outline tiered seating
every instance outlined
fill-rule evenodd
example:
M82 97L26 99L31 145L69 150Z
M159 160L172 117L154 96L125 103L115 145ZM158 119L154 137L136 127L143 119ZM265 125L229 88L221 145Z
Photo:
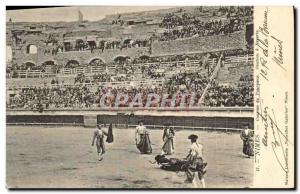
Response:
M222 64L217 76L215 80L213 80L204 97L204 105L207 106L253 106L253 92L254 88L253 81L253 55L246 54L248 55L232 56L228 56L221 62Z
M70 75L65 75L57 83L49 84L45 84L45 82L51 83L49 79L40 83L35 80L35 83L30 83L32 87L19 88L19 94L11 98L8 107L11 108L16 108L35 109L38 103L42 103L44 108L54 107L58 108L79 107L95 107L99 106L99 99L108 92L112 90L114 97L108 101L111 103L115 103L116 94L117 96L119 92L129 94L131 101L137 93L142 93L143 106L145 106L148 94L157 94L161 96L164 94L171 92L170 95L175 94L180 91L189 94L188 98L191 98L192 93L196 94L195 99L195 103L197 103L202 94L203 90L208 84L208 78L197 73L202 70L198 68L198 71L189 72L185 71L179 73L173 72L172 76L180 76L178 77L170 77L173 81L167 78L157 79L149 79L151 78L123 81L112 81L92 83L74 83L74 77L66 82L66 78L70 78ZM178 64L182 65L184 71L184 66L191 67L199 67L199 61L195 60L189 61L182 61L164 62L163 67L175 67L174 64L178 65ZM217 59L210 59L209 63L211 67L215 66ZM154 63L149 63L144 65L146 65L150 68ZM176 100L176 106L180 106L180 101ZM171 104L167 102L167 106L171 106ZM186 103L191 103L188 99ZM161 106L158 104L154 106ZM40 82L43 79L39 79ZM187 86L184 88L181 86Z
M224 84L230 84L237 83L242 75L253 75L253 54L248 54L250 55L236 56L231 56L225 57L225 60L224 60L221 68L216 79L219 83Z
M55 74L51 67L45 69L44 71L40 70L17 70L17 76L12 77L11 72L7 77L10 83L10 78L43 78L49 77L74 76L83 73L86 77L91 77L95 74L102 73L106 73L106 69L109 74L116 74L120 73L121 66L115 63L107 65L107 70L105 65L95 66L84 66L73 68L63 68L59 70L59 73ZM197 71L206 74L205 67L199 65L201 60L191 60L185 61L183 60L181 61L157 62L132 64L126 65L129 67L133 67L134 71L133 73L138 77L142 77L142 65L146 69L155 66L160 67L155 71L164 73L168 78L181 69L185 71ZM211 70L215 67L217 62L217 58L210 58L207 62ZM181 66L183 68L177 68ZM126 74L126 72L122 71L122 72ZM173 71L177 69L178 71Z
M52 80L56 80L61 84L63 83L67 85L74 85L74 76L63 76L61 77L55 77L57 78L50 77L46 77L42 79L40 78L34 78L26 79L26 81L25 82L23 78L15 79L13 79L7 80L6 85L8 90L19 89L23 88L36 87L42 87L46 85L48 86L51 85Z

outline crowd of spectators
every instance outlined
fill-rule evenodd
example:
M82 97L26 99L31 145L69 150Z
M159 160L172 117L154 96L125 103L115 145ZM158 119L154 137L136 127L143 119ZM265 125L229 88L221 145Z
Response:
M66 86L61 86L57 85L50 87L46 86L38 88L36 87L23 89L9 101L8 108L22 108L34 110L41 106L46 109L51 108L75 108L100 107L100 100L104 95L113 94L106 98L105 99L105 106L115 106L116 96L119 94L127 94L129 98L126 104L120 106L129 106L137 94L141 95L143 106L146 106L148 94L156 94L160 96L160 100L154 105L150 105L157 107L161 106L163 95L167 95L167 99L171 100L174 95L176 96L175 107L180 105L180 98L183 94L187 95L185 102L186 106L192 103L196 106L204 91L210 80L205 76L195 73L180 73L167 81L165 84L161 85L143 86L144 85L134 86L130 85L125 87L117 86L113 87L109 86L98 86L97 91L89 89L87 86L82 85ZM240 82L237 86L233 85L225 86L213 81L208 89L204 99L204 106L215 107L232 107L237 106L242 107L246 106L253 107L253 79L249 76L241 76ZM96 74L93 79L101 82L113 78L105 74ZM194 102L191 102L192 92L194 95ZM167 102L166 107L171 106L171 102ZM127 79L121 77L118 79Z
M159 25L159 27L164 28L168 28L166 29L178 27L179 26L183 26L192 25L195 20L196 20L196 16L193 16L185 13L180 16L173 13L169 13L164 17L162 21Z
M216 35L227 34L242 30L243 28L243 21L239 19L235 19L227 21L217 20L208 22L204 22L200 20L195 19L192 23L191 25L185 25L179 28L175 29L171 29L167 30L157 38L161 41L166 41L173 40L181 38L197 37L208 36Z
M101 73L97 73L92 76L93 77L88 77L86 76L82 73L76 75L74 83L76 84L79 83L81 84L86 83L101 83L105 82L109 83L114 82L131 81L133 81L135 78L136 77L132 74L115 74Z
M184 101L187 106L191 103L196 104L201 96L201 91L195 91L194 102L191 102L192 91L185 88L181 88L180 86L167 86L163 87L153 86L135 87L133 86L129 88L125 87L100 87L96 92L92 92L86 86L73 86L71 87L48 87L30 88L22 89L19 94L10 99L8 106L8 108L20 108L33 110L37 110L37 107L41 106L45 109L54 108L78 108L101 107L101 102L106 106L115 106L117 94L129 95L126 104L120 104L120 107L124 107L129 106L131 102L135 101L136 94L140 96L142 100L142 106L145 107L147 102L148 94L157 94L159 97L157 102L148 106L153 107L160 107L164 97L166 100L165 107L171 107L171 99L176 98L174 102L177 108L180 104L180 100L183 95L186 96ZM105 101L100 102L101 99Z
M240 82L244 82L251 83L255 80L253 80L253 75L241 75L240 80Z
M19 65L15 64L11 64L13 65L6 67L6 74L8 78L26 78L19 75L19 72L33 71L37 71L41 73L42 76L44 72L45 73L46 73L55 75L60 72L60 70L62 67L56 64L50 66L50 65L43 64L38 66L32 63L23 63ZM22 75L24 75L23 73Z
M203 69L207 69L206 74L209 75L214 68L216 64L218 58L220 54L212 53L206 54L180 55L171 56L153 57L143 56L136 58L132 60L128 58L124 58L116 60L110 63L106 63L100 59L95 59L81 67L78 61L72 60L68 61L64 68L69 68L73 69L80 68L80 73L84 70L81 68L92 67L100 67L100 69L95 69L92 71L101 71L92 76L85 77L85 75L81 73L77 74L75 78L75 83L89 83L119 81L129 81L136 76L132 75L138 74L143 79L165 79L166 75L172 73L182 70L188 69L193 61L193 67L195 71L202 71ZM60 69L64 67L54 64L45 64L38 66L35 65L31 67L25 64L20 65L22 66L15 65L7 68L7 74L11 74L14 77L18 77L17 70L39 70L44 73L47 68L47 73L51 68L51 73L55 74L63 71ZM209 64L208 61L210 59L215 59L215 64ZM86 69L85 72L90 71L90 69ZM16 72L15 74L12 72ZM194 61L197 60L198 62Z
M111 76L109 74L105 73L98 73L93 75L93 80L91 81L95 83L100 82L105 82L110 81Z
M119 40L101 40L97 42L98 41L85 41L81 39L75 40L72 42L65 42L57 41L52 43L51 47L46 47L44 50L44 55L50 55L54 56L58 54L59 53L73 51L90 51L92 54L96 50L101 51L99 52L104 52L104 50L113 49L120 49L120 50L128 48L134 48L149 47L151 43L150 38L146 39L139 39L131 40L133 39Z
M214 35L227 34L242 30L244 25L245 25L245 21L244 17L252 16L253 12L253 8L249 7L220 7L218 11L221 15L226 15L226 19L221 19L215 18L210 21L204 21L194 15L184 13L180 15L173 13L169 13L163 18L162 22L159 26L166 29L163 33L158 35L158 40L162 41L166 41L173 40L181 38L196 37L209 36ZM215 15L214 11L213 13L214 17Z
M45 41L46 46L47 45L52 44L53 45L58 43L59 41L59 35L58 34L50 33L47 35L47 37Z
M55 84L51 87L44 86L46 87L24 89L10 101L11 108L15 107L19 108L34 109L43 104L43 108L83 107L99 106L99 98L107 92L111 92L115 94L122 92L128 94L131 100L138 93L143 94L143 100L144 106L148 93L154 93L159 95L168 94L171 99L173 94L178 92L192 93L196 94L195 103L200 98L202 93L208 82L208 77L204 76L199 72L190 73L184 72L177 73L169 78L165 77L164 73L159 73L160 66L157 64L153 64L145 67L144 72L147 80L154 80L163 78L166 82L161 86L154 86L150 87L140 86L133 86L129 89L124 87L120 87L116 86L115 88L100 86L101 89L96 92L91 92L88 88L81 84L77 85L76 84L81 83L115 82L130 81L134 80L134 74L118 74L112 75L105 73L95 73L91 80L82 73L77 75L75 78L75 84L73 87L59 85L57 80L53 79L51 84ZM177 98L176 106L180 105ZM187 104L190 97L189 94L186 102ZM109 103L113 103L112 98ZM81 96L79 92L83 92Z
M248 50L237 50L214 53L165 56L157 57L143 56L132 60L127 58L107 64L100 60L93 60L87 65L94 66L103 66L103 72L88 76L84 73L80 73L76 75L73 86L64 86L64 84L59 84L57 79L53 79L50 86L26 88L22 89L15 96L10 98L8 105L9 108L22 108L34 110L42 107L46 109L53 108L80 108L99 107L101 97L109 93L114 95L105 99L105 104L109 106L114 106L116 102L116 96L121 93L129 95L129 100L122 106L129 106L137 94L141 94L143 107L146 105L148 94L156 94L160 96L160 100L154 106L159 106L162 101L162 95L167 94L169 100L176 94L175 106L180 106L180 99L184 94L188 94L185 103L189 105L192 93L196 95L193 103L198 102L203 93L205 88L209 86L206 94L204 97L204 106L217 107L232 107L237 106L242 107L246 106L253 107L253 76L249 75L242 75L236 85L223 85L215 81L210 81L211 73L215 68L216 62L213 66L208 63L208 59L219 59L222 54L223 56L220 63L224 65L225 56L232 56L245 55L254 51L250 49ZM162 41L174 40L180 38L196 37L225 34L233 33L244 29L245 22L247 17L252 17L253 13L253 7L221 7L215 12L213 12L211 20L204 21L197 16L185 13L175 13L167 14L163 19L159 27L164 29L163 33L155 33L152 37ZM60 40L59 35L49 34L45 39L45 49L43 50L45 55L56 55L61 52L76 51L104 52L109 49L119 49L147 47L151 48L152 38L140 39L128 39L120 40L111 38L111 39L92 41L85 38L68 42L67 39ZM127 87L101 85L96 89L83 84L86 83L115 82L136 81L138 76L142 76L137 80L153 81L151 80L163 80L163 84L150 86L141 84L125 86ZM45 65L21 64L6 68L7 73L15 74L19 70L36 70L45 71ZM194 65L199 68L189 72L187 67L192 60L197 60L199 64ZM80 64L73 59L64 67L71 68L77 68ZM126 23L119 17L111 23L123 25ZM110 65L115 67L115 71L108 70ZM58 69L53 68L54 72L58 73ZM168 101L166 107L172 105ZM204 68L208 70L203 73Z
M187 26L196 25L200 22L201 22L199 18L195 15L194 15L186 13L181 14L169 13L162 19L162 21L159 25L159 27L164 28L170 29L175 28L181 26ZM219 13L218 16L221 17L225 15L227 19L236 19L244 17L249 17L253 16L253 7L245 6L222 6L216 11ZM214 17L217 15L215 11L212 12L212 17Z
M129 88L122 87L116 88L109 88L105 87L98 91L99 98L95 102L98 103L103 95L112 94L112 95L108 97L105 101L105 106L115 106L117 94L123 94L128 95L128 101L124 104L119 104L119 107L129 107L132 102L136 102L137 95L141 97L141 102L143 107L147 106L147 102L149 103L148 94L155 94L159 96L156 102L149 104L149 108L150 107L171 107L172 105L171 99L174 99L174 107L180 106L181 100L185 94L184 105L189 107L190 103L196 104L201 96L201 92L194 92L194 101L191 100L192 94L193 91L188 90L179 86L174 86L168 85L170 86L165 86L161 87L155 86L133 87ZM132 106L134 107L141 106L137 104Z
M22 89L17 95L10 99L9 108L21 108L35 110L42 104L44 108L48 109L49 108L53 108L76 107L89 107L93 104L94 100L94 93L89 90L89 88L83 86L81 87L73 86L75 87L41 87L37 88L37 87Z
M214 107L236 107L234 106L244 107L246 106L253 107L254 104L253 99L253 93L254 89L253 87L253 83L251 84L250 82L244 83L240 83L236 86L232 86L222 85L216 82L212 82L211 86L208 90L205 96L204 102L205 106Z
M193 91L203 91L207 85L209 81L209 79L207 76L203 75L199 72L192 73L182 72L183 73L179 73L170 78L168 82L166 83L169 85L179 85L192 90Z
M205 60L209 58L216 58L221 55L221 53L215 52L214 53L200 54L191 54L187 55L183 54L179 55L174 55L155 57L141 56L141 57L133 59L132 62L134 64L146 63L165 62L183 61L188 60L197 60L201 61Z
M217 59L222 55L222 61L227 56L247 55L253 51L234 50L221 53L198 54L190 55L181 55L157 57L149 57L145 56L131 60L125 60L117 64L116 72L113 73L105 71L95 74L91 77L87 77L83 73L76 75L74 87L59 85L57 80L53 79L53 86L50 87L46 86L38 88L31 88L23 89L14 97L10 99L9 108L24 108L33 110L39 107L47 108L98 107L100 98L108 92L112 93L116 96L119 93L124 93L129 95L128 104L123 106L128 106L136 94L142 94L143 102L145 106L147 95L153 93L160 95L167 94L172 98L172 95L177 94L179 95L175 106L179 106L180 102L179 97L185 93L189 94L186 103L188 103L192 93L196 94L195 102L198 102L203 93L205 88L209 85L210 86L204 98L204 106L231 106L253 106L253 77L250 75L241 75L238 85L221 85L214 81L210 83L211 72L215 69L215 66L210 66L210 70L207 74L202 72L208 65L208 60L213 58ZM96 92L83 84L78 83L118 82L126 81L141 80L141 78L145 80L163 80L163 84L150 86L136 85L130 85L130 88L118 86L100 85ZM200 68L193 71L188 71L186 65L191 60L198 60ZM97 59L90 62L90 66L108 65L102 61ZM106 99L107 104L114 105L115 101L115 97L111 99ZM163 70L162 63L168 62L168 69ZM137 70L142 73L142 77L136 80ZM23 65L17 68L28 68Z
M225 15L228 17L226 18L237 17L252 17L253 15L253 7L247 6L223 6L219 8L218 11L219 12L223 15Z
M143 78L158 79L165 78L166 73L175 72L179 70L185 71L185 68L190 66L190 61L197 60L199 64L193 63L198 67L194 71L201 71L205 69L205 73L208 77L214 69L218 58L220 54L215 54L209 53L207 54L181 55L172 56L154 57L144 57L136 58L132 61L123 63L117 67L116 72L117 73L129 74L133 74L137 72L142 73ZM210 59L215 59L215 64L209 64L208 61Z

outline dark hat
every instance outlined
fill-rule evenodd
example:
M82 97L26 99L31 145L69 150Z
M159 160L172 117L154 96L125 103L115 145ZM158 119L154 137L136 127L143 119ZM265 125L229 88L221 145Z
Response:
M141 120L137 123L143 123L143 120Z
M100 128L104 125L101 124L97 124L97 127Z
M193 140L197 140L198 138L198 136L194 134L192 134L188 136L188 139Z

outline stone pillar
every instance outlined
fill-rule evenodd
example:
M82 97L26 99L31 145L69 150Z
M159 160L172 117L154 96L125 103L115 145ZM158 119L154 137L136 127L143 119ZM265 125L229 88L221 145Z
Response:
M97 122L97 115L84 115L84 127L94 127L95 129Z

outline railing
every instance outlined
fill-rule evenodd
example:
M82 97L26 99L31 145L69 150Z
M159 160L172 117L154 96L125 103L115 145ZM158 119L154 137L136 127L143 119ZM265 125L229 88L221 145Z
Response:
M17 78L37 78L52 77L56 77L57 74L52 72L46 71L47 72L43 72L40 70L18 70L16 71L15 72L16 76L17 74ZM10 78L14 77L13 73L9 73L5 76L8 78Z
M225 57L225 61L224 64L239 64L244 63L253 62L254 58L253 54L246 54L248 55L243 55L235 56Z
M162 62L158 62L144 63L134 64L134 66L142 66L148 67L152 65L156 65L159 64L162 69L170 67L176 64L180 66L184 66L189 69L194 70L198 69L199 67L200 60L190 60L186 61L182 61ZM63 75L75 75L80 73L89 74L102 73L106 71L106 70L105 66L83 66L85 67L67 68L63 68L60 70L60 74ZM16 71L17 75L17 78L37 78L50 77L54 77L58 75L50 71L43 72L40 70L18 70ZM112 64L107 66L107 71L109 72L113 72L117 69L117 65ZM212 58L214 59L209 59L207 62L212 65L215 65L217 62L217 58ZM13 78L12 73L9 73L5 76L8 78Z
M82 73L86 74L101 73L105 72L105 67L99 66L88 66L84 67L68 68L62 68L61 70L61 74L67 75L72 74L78 74Z
M148 66L160 64L162 66L167 67L171 66L175 64L180 65L184 65L192 67L194 66L198 66L200 61L202 60L188 60L186 61L178 61L162 62L156 62L146 63L138 64L136 65L141 65ZM208 62L210 64L216 64L217 62L217 58L211 58L213 59L209 59Z
M219 60L212 73L209 79L209 82L205 88L201 96L199 101L200 103L204 103L204 99L206 94L208 90L211 86L211 83L214 78L215 80L215 78L217 75L220 69L221 65L221 60L222 56L220 56Z

